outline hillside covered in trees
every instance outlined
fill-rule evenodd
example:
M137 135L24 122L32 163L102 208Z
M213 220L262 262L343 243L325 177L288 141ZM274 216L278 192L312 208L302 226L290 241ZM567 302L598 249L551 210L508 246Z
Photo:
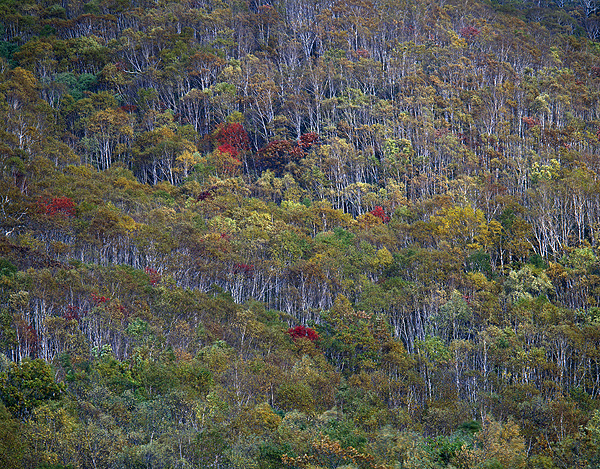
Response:
M366 0L89 0L0 0L0 467L40 469L109 468L333 468L588 469L600 465L600 52L600 6L596 1Z

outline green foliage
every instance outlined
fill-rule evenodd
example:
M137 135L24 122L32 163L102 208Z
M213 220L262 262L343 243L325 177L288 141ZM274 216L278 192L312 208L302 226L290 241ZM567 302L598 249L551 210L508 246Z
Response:
M35 408L43 404L47 401L60 399L64 389L63 385L55 382L52 367L41 359L31 359L27 358L19 364L12 363L8 371L0 374L0 397L4 405L16 418L25 419L29 417Z
M542 295L546 296L552 291L553 286L544 271L535 271L530 265L526 265L517 271L511 271L508 276L504 284L504 287L508 297L509 301L513 303L522 299L532 299Z
M207 466L216 462L225 460L225 456L229 446L226 436L225 427L209 426L197 434L196 439L196 450L198 455L198 459L201 465Z
M82 99L86 91L93 91L97 81L97 78L94 74L86 73L77 76L69 72L57 73L53 78L54 82L65 86L69 94L76 100Z
M283 410L288 411L299 411L309 413L314 410L315 400L311 389L306 384L282 384L276 392L276 398L277 406Z
M291 448L288 443L282 444L270 441L261 443L259 447L258 466L261 469L277 469L281 467L282 463L281 457L285 454L290 454Z
M26 444L23 440L21 424L13 418L3 404L0 404L0 462L1 466L7 469L17 469L22 467L22 461L26 448Z
M36 466L36 469L73 469L72 465L53 464L47 463L40 463L42 464Z
M480 272L484 273L488 278L492 278L492 268L490 255L481 250L479 250L469 255L467 259L466 266L467 264L467 270L471 271Z
M16 52L18 52L19 48L17 43L6 41L0 41L0 57L4 58L8 63L12 67L16 66L17 62L13 57Z
M160 2L113 0L62 3L0 0L0 455L1 467L259 467L547 468L596 466L597 459L600 290L598 178L598 19L592 2L421 2L413 0L388 2L278 3L272 7L245 2ZM316 328L320 341L290 340L284 332L295 326ZM55 200L69 201L69 211L47 209Z
M381 351L385 344L391 339L385 319L377 317L371 313L366 313L362 311L355 311L348 299L340 295L336 300L331 310L322 314L321 321L316 327L320 340L319 345L324 351L326 355L344 374L349 375L364 369L375 369L380 365Z
M17 267L12 264L12 263L5 259L0 259L0 277L4 276L9 278L14 276L18 270Z

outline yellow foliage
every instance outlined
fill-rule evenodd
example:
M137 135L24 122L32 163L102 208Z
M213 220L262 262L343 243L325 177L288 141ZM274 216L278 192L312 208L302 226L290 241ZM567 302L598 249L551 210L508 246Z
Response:
M200 162L200 157L199 153L188 150L184 150L176 159L176 166L174 170L183 174L183 177L187 177L191 169L195 165Z
M378 217L369 212L361 215L357 218L358 226L363 230L367 230L375 226L383 223L383 221Z
M525 441L520 432L519 426L514 421L509 420L505 423L496 421L488 417L485 419L483 428L476 436L477 449L474 452L474 457L480 464L491 459L495 459L505 467L509 467L515 469L523 469L526 465L526 450Z
M255 410L261 421L263 426L267 429L271 431L276 429L280 425L282 420L280 416L275 413L269 404L263 403L256 406Z
M138 225L130 216L126 215L125 215L120 218L119 223L119 227L125 231L130 234L134 232L138 227Z
M375 265L379 268L383 268L387 267L391 265L393 261L393 257L389 250L385 246L377 251Z
M74 462L74 458L76 458L77 434L78 425L77 420L64 409L60 408L56 409L46 405L34 409L33 418L31 422L28 426L28 436L31 440L32 446L36 447L40 454L39 455L46 463L55 464L65 461Z
M432 216L430 220L434 230L434 233L439 243L445 241L454 247L477 249L481 247L477 241L481 234L482 228L487 226L483 212L479 209L475 210L469 205L464 207L458 206L440 210L437 214Z

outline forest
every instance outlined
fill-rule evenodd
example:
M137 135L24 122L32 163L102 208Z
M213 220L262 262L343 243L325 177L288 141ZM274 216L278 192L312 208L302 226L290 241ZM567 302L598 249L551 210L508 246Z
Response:
M590 469L600 467L600 1L589 0L0 0L0 467L34 469L236 469Z

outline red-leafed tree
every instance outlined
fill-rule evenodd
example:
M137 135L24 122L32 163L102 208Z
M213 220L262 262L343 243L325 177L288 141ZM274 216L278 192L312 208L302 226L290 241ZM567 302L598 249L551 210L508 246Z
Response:
M218 174L223 176L230 177L237 175L242 163L237 156L239 154L235 147L228 144L225 144L218 147L217 150L212 153L209 158L212 164L215 168Z
M292 162L297 162L305 156L305 151L318 142L319 136L315 133L303 133L297 141L289 140L274 140L270 142L263 148L259 150L257 160L258 170L264 170L269 169L274 171L275 173L280 174L285 170L286 165Z
M219 174L227 176L235 176L242 165L241 159L244 152L249 151L249 139L247 134L242 125L238 123L228 123L219 125L214 135L214 140L217 146L216 150L210 155L210 160Z
M527 125L528 129L532 129L531 128L540 124L540 121L537 119L533 117L529 117L527 116L522 118L523 122Z
M222 153L227 153L231 156L233 157L237 157L239 153L239 151L233 146L227 143L218 146L218 150Z
M387 223L390 221L390 217L385 213L384 209L380 206L376 206L374 209L369 212L370 213L376 217L380 218L381 219L383 223Z
M104 296L99 296L92 293L91 296L92 302L97 306L103 303L105 303L109 301L109 298Z
M75 305L71 304L67 305L66 311L63 313L63 317L67 320L74 320L79 321L81 317L81 312L79 307Z
M468 26L466 27L461 28L459 32L461 36L462 37L468 41L472 40L479 35L480 32L481 31L473 26Z
M295 341L299 339L305 338L310 340L314 342L319 340L319 336L316 331L308 327L300 325L290 329L285 333L288 335Z
M217 129L215 136L215 140L219 143L218 147L221 152L226 152L235 157L237 157L240 152L249 150L249 139L245 130L241 124L237 123L228 123L226 124L220 124Z
M160 282L162 277L160 272L159 272L155 269L149 267L145 267L145 272L149 277L149 282L152 286L156 285Z
M291 162L299 161L304 154L302 147L296 142L288 140L275 140L268 143L267 146L258 151L258 155L257 162L260 170L270 169L279 174L283 173L285 166Z
M304 150L308 149L310 147L318 142L319 138L318 134L317 134L313 132L309 132L309 133L302 134L298 140L298 145Z
M233 269L234 273L238 274L239 273L244 274L248 276L250 276L254 274L254 264L237 263L233 265Z
M45 201L41 201L40 204L44 213L50 216L61 215L66 217L75 216L75 203L71 198L67 197L58 197Z

